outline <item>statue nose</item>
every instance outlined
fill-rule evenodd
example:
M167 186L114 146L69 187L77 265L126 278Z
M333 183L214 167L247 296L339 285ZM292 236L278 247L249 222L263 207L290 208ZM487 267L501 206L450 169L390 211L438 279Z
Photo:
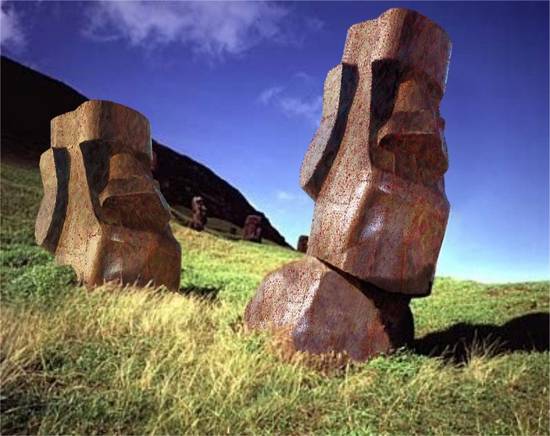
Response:
M394 155L394 173L409 180L425 183L434 182L444 174L448 166L448 160L445 142L443 136L444 120L429 110L422 110L413 112L395 112L385 125L378 132L376 146L390 152Z

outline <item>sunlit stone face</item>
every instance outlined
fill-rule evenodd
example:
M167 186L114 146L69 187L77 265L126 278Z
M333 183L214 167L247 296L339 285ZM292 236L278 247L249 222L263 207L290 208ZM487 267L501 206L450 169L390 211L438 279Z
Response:
M88 141L81 144L81 148L84 158L91 197L93 202L96 215L101 222L112 225L117 225L143 231L159 232L163 230L169 222L170 216L169 208L150 173L150 160L146 153L137 152L123 144L112 143L100 141Z
M444 90L451 43L444 31L428 19L412 11L393 8L377 19L355 25L349 30L342 64L330 71L325 84L323 115L319 128L307 152L302 167L301 184L316 201L308 253L319 258L352 275L389 291L417 295L429 294L449 212L449 205L445 194L443 176L448 167L447 149L443 134L444 124L439 107Z
M150 283L179 289L180 264L181 254L179 245L172 235L169 225L170 215L169 208L151 174L151 143L148 120L140 114L116 103L89 100L74 111L52 119L52 148L42 155L41 170L45 192L36 224L36 238L38 243L54 253L59 262L73 266L80 280L91 287L110 281L142 285Z
M439 181L448 168L448 160L445 140L443 135L444 121L440 116L439 105L442 95L442 88L423 72L409 69L404 72L397 72L388 85L389 90L386 95L373 95L372 108L382 99L394 102L390 115L382 114L371 111L372 117L378 117L379 128L372 128L369 147L373 164L383 170L391 172L407 180L429 186ZM375 75L379 69L392 68L382 62L381 66L372 69ZM381 86L381 91L387 87Z

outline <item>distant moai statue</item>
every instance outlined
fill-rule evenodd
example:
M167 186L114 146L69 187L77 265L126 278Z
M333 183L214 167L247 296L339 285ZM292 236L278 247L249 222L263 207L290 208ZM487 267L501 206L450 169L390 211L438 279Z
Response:
M342 62L328 73L324 86L323 111L320 125L309 146L302 164L300 180L302 187L316 202L308 246L308 256L286 265L267 276L246 308L245 321L249 328L278 330L296 350L315 353L344 352L352 359L361 361L408 343L414 338L414 324L409 304L411 298L428 295L431 291L437 261L449 214L449 203L445 194L443 177L448 167L447 149L443 133L445 124L440 115L439 106L444 93L451 50L450 40L442 28L417 12L403 9L389 9L378 18L353 25L348 31Z
M247 240L249 241L261 243L262 241L262 217L258 215L248 215L246 218L243 230L243 240Z
M200 196L195 196L192 200L192 219L190 227L198 231L202 231L207 223L207 208L202 197Z
M304 235L301 235L298 240L297 247L297 251L304 253L306 253L308 248L308 236Z
M143 115L127 107L107 101L92 100L84 103L75 110L54 118L51 122L51 148L41 155L40 165L44 194L36 220L35 235L37 243L51 252L59 263L73 266L80 281L90 287L109 282L137 285L164 285L173 290L179 289L181 265L181 250L169 227L170 214L169 208L151 174L152 154L149 122Z

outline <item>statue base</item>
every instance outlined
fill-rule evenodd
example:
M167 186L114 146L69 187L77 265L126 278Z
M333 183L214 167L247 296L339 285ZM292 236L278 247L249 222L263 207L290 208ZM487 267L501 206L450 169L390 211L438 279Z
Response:
M410 297L386 292L358 280L313 257L307 256L303 259L288 264L266 276L252 300L248 303L245 313L245 321L248 328L254 330L268 330L283 336L283 340L295 351L302 351L314 354L335 353L344 353L354 361L364 361L376 355L389 353L397 348L411 343L414 338L414 321L409 307Z

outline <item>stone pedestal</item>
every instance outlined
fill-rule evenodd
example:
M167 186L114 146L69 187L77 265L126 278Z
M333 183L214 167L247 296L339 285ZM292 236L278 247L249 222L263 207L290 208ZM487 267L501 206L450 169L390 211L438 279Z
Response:
M410 297L389 294L343 274L318 259L308 256L303 259L288 264L266 276L253 298L246 307L245 316L246 325L252 329L269 330L278 335L282 335L285 343L289 344L294 350L310 352L316 354L335 352L345 353L352 359L362 361L381 353L387 353L412 341L414 337L414 327L412 315L409 306Z

